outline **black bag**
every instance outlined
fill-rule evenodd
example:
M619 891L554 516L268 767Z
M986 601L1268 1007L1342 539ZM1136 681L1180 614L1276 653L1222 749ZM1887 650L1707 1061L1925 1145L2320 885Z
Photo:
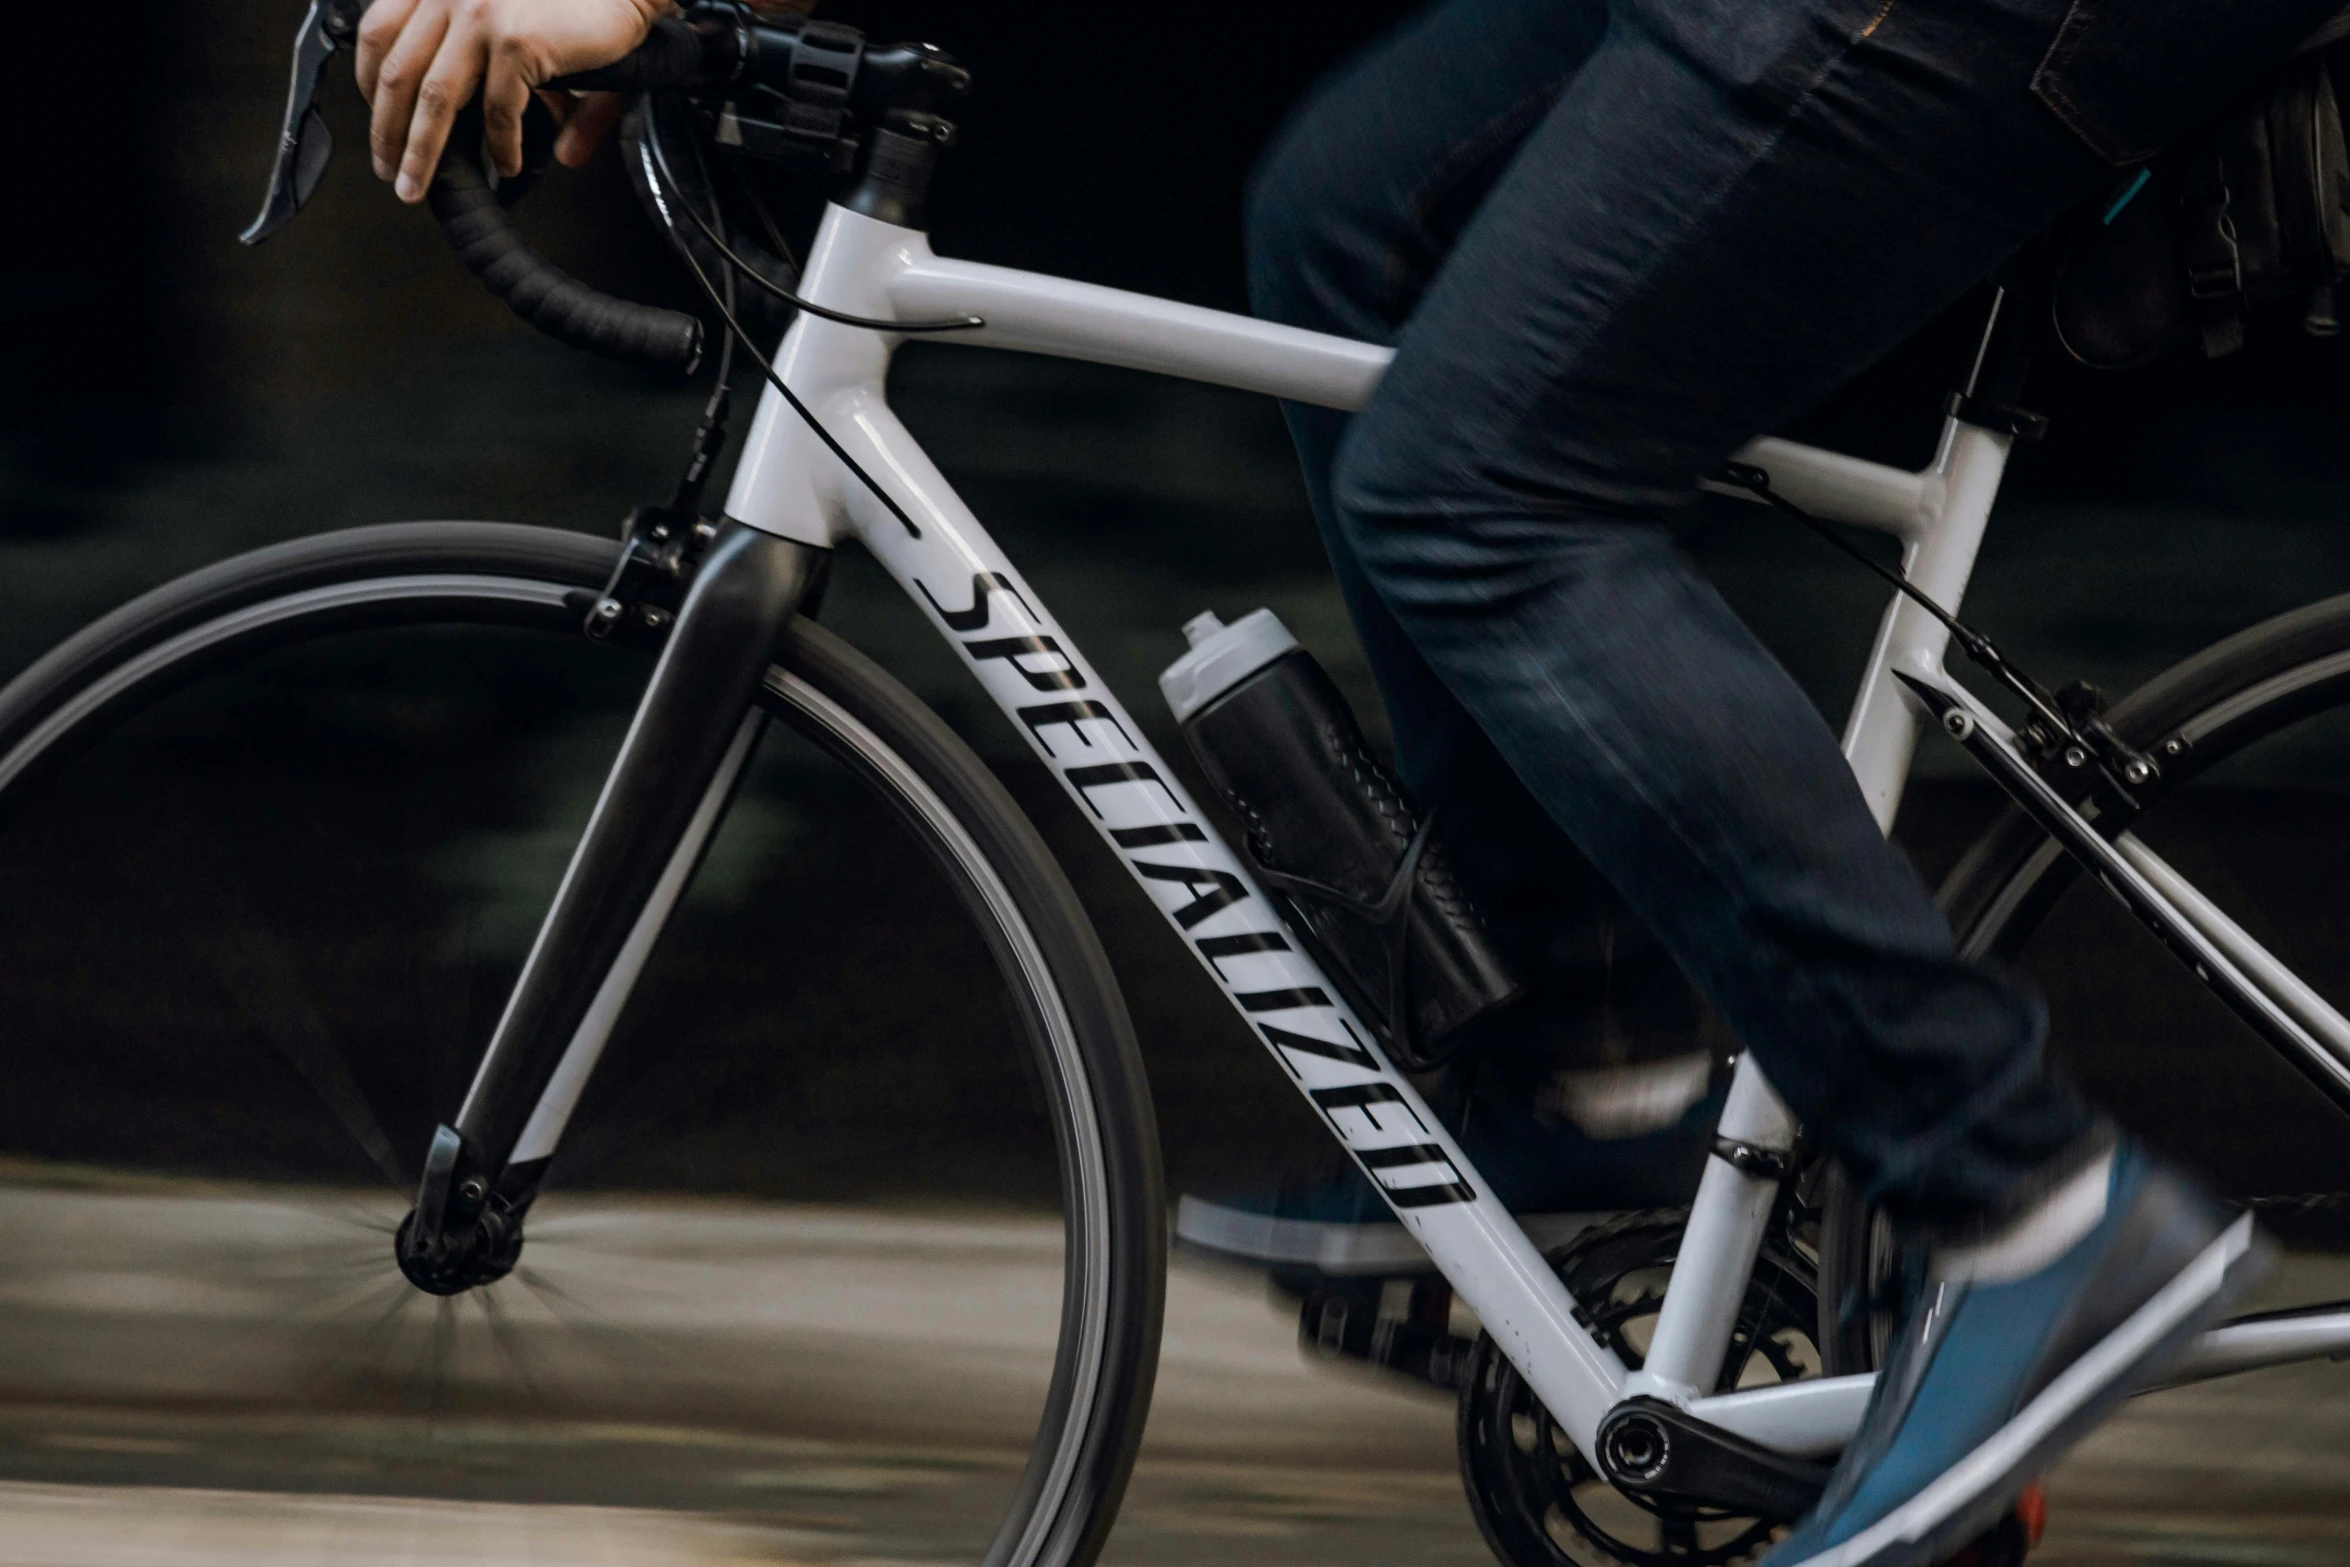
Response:
M2059 342L2074 359L2097 368L2134 369L2194 343L2210 359L2243 347L2248 320L2256 314L2297 312L2303 331L2322 337L2340 332L2336 290L2350 271L2350 147L2346 147L2334 66L2350 67L2331 47L2350 34L2348 12L2297 53L2259 89L2129 175L2111 195L2077 216L2063 246L2053 297L2053 322Z

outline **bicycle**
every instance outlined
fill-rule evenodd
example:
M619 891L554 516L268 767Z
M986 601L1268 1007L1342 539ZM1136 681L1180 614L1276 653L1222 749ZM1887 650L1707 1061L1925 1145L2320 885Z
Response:
M278 1227L304 1246L347 1209L367 1233L352 1276L435 1306L432 1406L403 1406L375 1339L336 1340L377 1358L330 1389L376 1424L272 1426L260 1460L310 1484L414 1413L488 1449L456 1300L478 1301L487 1336L530 1335L491 1285L533 1282L524 1244L581 1106L596 1100L606 1051L763 741L785 740L835 820L833 892L920 907L919 931L984 953L1012 1025L998 1040L1033 1073L1033 1115L968 1088L982 1140L1037 1133L1051 1158L1016 1172L1059 1194L1061 1277L1029 1454L1004 1478L989 1562L1090 1562L1113 1522L1148 1412L1164 1291L1166 1223L1151 1105L1117 983L1065 875L1020 807L952 729L812 617L836 546L860 542L958 656L1385 1199L1482 1330L1461 1387L1464 1458L1480 1526L1508 1562L1745 1560L1809 1503L1867 1400L1875 1345L1845 1306L1872 1283L1867 1214L1825 1179L1753 1062L1741 1061L1688 1215L1618 1222L1546 1256L1524 1234L1367 1022L1352 1013L1140 726L891 412L884 382L894 346L912 336L1124 366L1344 409L1371 395L1389 351L1221 313L933 255L923 205L969 76L942 51L704 6L659 27L636 56L571 83L647 94L627 156L727 332L720 385L739 345L766 383L718 522L701 513L726 404L715 398L677 496L636 512L622 542L488 523L406 523L308 539L230 560L147 594L69 640L0 692L0 811L60 835L77 829L57 790L166 699L299 646L451 626L489 638L426 643L444 667L537 669L559 649L599 660L603 686L630 689L629 652L656 657L607 777L477 1065L391 1030L422 1082L365 1084L334 1043L366 1018L380 956L335 921L361 918L377 869L357 862L317 915L348 981L337 1016L275 1027L274 1059L372 1165L415 1193L400 1211L346 1199L329 1155L233 1099L284 1087L207 1079L228 1152L185 1157L158 1125L20 1125L15 1150L37 1162L96 1146L95 1165L233 1171L239 1269ZM1891 533L1903 557L1844 744L1877 818L1889 828L1925 721L1961 744L2014 802L1964 866L1950 901L1970 952L2019 952L2083 867L2333 1103L2350 1110L2350 1018L2149 844L2181 786L2350 700L2350 596L2325 600L2230 638L2108 709L2087 691L2047 692L1955 619L2023 413L2032 281L2005 284L1930 465L1911 473L1770 438L1747 448L1717 486L1804 516ZM202 1313L142 1361L71 1313L117 1308L40 1270L111 1233L92 1206L23 1209L7 1398L23 1408L142 1407L265 1408L314 1375L308 1358L206 1371ZM465 264L536 326L601 353L684 369L703 355L696 319L595 295L530 252L506 209L528 188L449 158L433 206ZM839 180L803 269L726 216L706 149ZM277 169L255 239L291 221L328 155L312 100L357 8L316 0L301 28ZM2172 1373L2183 1380L2350 1352L2350 1302L2225 1324ZM896 1004L820 907L790 931L802 954L791 991L821 1017ZM749 1232L718 1217L658 1214L646 1233L723 1255ZM728 1361L696 1391L721 1421L777 1390ZM1953 639L2025 708L2012 725L1943 669ZM199 931L213 973L283 990L272 963ZM771 358L742 323L744 285L797 313ZM1632 1505L1644 1537L1613 1533L1579 1497L1596 1484ZM73 1104L76 1061L28 1069L49 1108ZM161 1191L162 1217L130 1240L169 1249L173 1192L80 1175L101 1190ZM183 930L189 910L140 907L113 935ZM136 802L153 780L99 770L100 795ZM202 822L165 819L157 843L196 853ZM142 1451L103 1421L80 1452ZM322 1288L291 1303L315 1317L345 1297ZM23 1027L38 1035L46 1001L19 994ZM457 1110L431 1069L467 1078ZM357 1489L400 1484L363 1464ZM405 1148L386 1127L432 1126ZM485 747L510 714L475 724Z

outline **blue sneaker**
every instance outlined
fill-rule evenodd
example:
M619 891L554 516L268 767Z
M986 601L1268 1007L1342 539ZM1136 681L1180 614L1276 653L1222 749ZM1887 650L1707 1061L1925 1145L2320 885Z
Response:
M2259 1273L2269 1251L2246 1216L2234 1218L2196 1188L2126 1141L2070 1179L1996 1241L1970 1250L1940 1252L1926 1272L1861 1426L1817 1506L1767 1558L1763 1567L1927 1567L1993 1525L2027 1484L2129 1394L2143 1387Z

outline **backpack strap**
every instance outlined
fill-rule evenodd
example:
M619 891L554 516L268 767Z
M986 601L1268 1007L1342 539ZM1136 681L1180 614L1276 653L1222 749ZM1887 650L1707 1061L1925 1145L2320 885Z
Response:
M2310 155L2310 198L2314 206L2316 280L2303 321L2304 330L2315 336L2336 336L2342 328L2336 309L2336 287L2350 271L2350 138L2346 138L2338 99L2328 63L2322 55L2316 61L2309 141Z
M2217 145L2200 145L2181 164L2182 255L2188 282L2188 291L2206 358L2221 357L2243 347L2245 298L2242 259L2231 212L2232 196L2224 160Z

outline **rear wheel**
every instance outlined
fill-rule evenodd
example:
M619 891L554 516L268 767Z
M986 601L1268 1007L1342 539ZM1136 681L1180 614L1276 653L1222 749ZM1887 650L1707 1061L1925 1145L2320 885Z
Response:
M910 694L819 626L795 623L761 687L761 750L562 1144L511 1278L452 1299L423 1296L397 1274L390 1245L433 1125L453 1112L649 669L649 659L577 634L615 546L578 535L487 524L413 524L327 536L242 557L158 590L75 637L0 694L0 1008L8 1019L0 1127L0 1480L0 1533L95 1559L160 1536L272 1560L345 1536L350 1552L427 1553L486 1534L519 1554L965 1554L1004 1564L1090 1562L1113 1519L1147 1410L1164 1283L1163 1203L1151 1109L1122 999L1083 911L1037 834L983 763Z
M2008 807L1947 879L1941 895L1964 953L2018 968L2049 998L2052 1051L2089 1094L2133 1128L2237 1197L2350 1189L2338 1113L2244 1026L2020 812ZM2320 602L2256 626L2183 662L2120 702L2109 716L2121 736L2156 759L2163 771L2140 816L2128 823L2127 849L2141 845L2179 872L2336 1010L2350 1008L2350 920L2342 917L2339 889L2350 882L2350 843L2340 831L2344 788L2350 788L2350 595ZM1888 1234L1840 1177L1826 1183L1822 1239L1823 1340L1835 1371L1871 1370L1890 1324L1869 1306L1886 1294ZM2320 1204L2299 1222L2321 1226L2336 1210Z

